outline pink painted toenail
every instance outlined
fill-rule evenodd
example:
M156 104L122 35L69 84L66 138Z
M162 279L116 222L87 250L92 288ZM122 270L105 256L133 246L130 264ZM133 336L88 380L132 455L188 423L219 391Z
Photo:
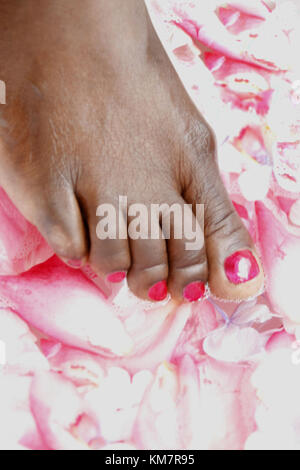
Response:
M125 271L119 271L121 272L116 272L112 273L107 276L107 280L112 283L118 283L122 282L125 278L127 274Z
M239 284L247 282L253 279L259 275L260 269L257 261L251 251L247 250L241 250L243 251L238 251L226 259L224 264L225 270L226 275L230 282L234 284Z
M77 269L81 268L83 264L82 261L83 260L68 260L66 261L69 266L73 268Z
M149 298L152 300L156 301L160 301L164 300L167 296L167 285L166 281L162 281L158 282L149 289L148 294Z
M202 282L194 282L189 284L184 288L183 293L183 297L190 302L193 302L198 300L204 297L205 291L205 284Z

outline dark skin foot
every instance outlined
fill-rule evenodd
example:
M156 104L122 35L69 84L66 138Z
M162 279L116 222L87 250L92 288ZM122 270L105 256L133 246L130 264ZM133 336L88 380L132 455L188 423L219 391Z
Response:
M208 280L212 293L221 298L239 300L255 295L263 286L263 272L250 237L234 209L222 182L216 161L213 133L189 99L169 61L153 29L142 0L85 0L42 0L0 0L0 48L1 64L0 77L7 86L7 104L2 107L0 135L0 183L26 218L36 226L58 255L66 262L76 267L89 263L98 274L105 277L112 273L127 272L129 288L140 298L158 300L166 296L164 280L174 299L197 300L203 293L202 284ZM99 219L95 213L99 204L108 203L117 206L119 195L127 195L128 203L159 204L205 204L203 248L190 251L185 249L186 239L135 240L131 239L99 240L96 230Z

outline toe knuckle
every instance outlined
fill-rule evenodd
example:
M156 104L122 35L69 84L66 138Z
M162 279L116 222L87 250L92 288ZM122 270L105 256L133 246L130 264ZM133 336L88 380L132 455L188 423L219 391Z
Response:
M186 251L183 256L178 257L176 260L171 261L171 265L174 271L180 271L188 269L192 269L197 266L204 266L202 265L206 263L206 251L204 247L203 249L199 250L186 250Z
M168 267L167 263L159 263L150 266L144 267L141 270L141 275L146 278L157 278L160 280L166 278L168 275Z
M217 206L213 212L205 218L206 236L210 237L217 234L221 234L226 237L230 236L240 230L240 225L237 221L235 210L232 208L226 208L225 209L223 205Z
M102 262L104 270L108 272L110 272L116 270L128 270L130 267L130 258L129 253L125 251L120 251L122 252L116 252L106 256L103 256Z

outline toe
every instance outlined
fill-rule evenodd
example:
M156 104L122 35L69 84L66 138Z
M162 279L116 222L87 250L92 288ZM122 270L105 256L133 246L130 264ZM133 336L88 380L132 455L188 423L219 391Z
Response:
M209 286L212 293L216 296L220 298L237 301L249 298L257 295L264 285L264 276L263 269L253 242L243 223L234 208L227 194L220 177L218 177L218 183L210 192L206 206L205 219L205 229L206 247L209 266Z
M197 211L197 219L195 216L191 206L182 199L175 196L172 200L177 200L177 204L184 216L181 218L182 222L182 233L178 234L175 225L176 221L175 217L171 217L171 235L168 241L169 275L168 284L170 293L172 297L178 300L184 299L190 302L196 301L202 299L205 294L205 286L208 276L206 254L204 243L204 239L202 227L202 211Z
M25 189L22 200L18 205L21 211L30 222L37 227L41 234L59 257L72 268L79 268L85 265L88 255L88 243L84 224L80 208L76 197L71 188L60 188L58 192L56 187L45 187L45 185L41 188L30 189Z
M67 264L71 267L77 269L83 267L88 257L88 244L84 225L79 205L74 194L61 191L59 201L53 200L48 200L43 215L40 214L37 218L36 224L42 234L58 256Z
M215 144L214 137L208 127L207 143L197 147L191 158L192 163L192 170L189 184L185 192L184 197L187 202L192 203L194 208L197 204L204 204L204 223L205 245L209 272L208 277L209 287L212 294L219 298L237 301L249 298L258 294L264 285L264 276L262 267L252 239L234 208L221 178L215 156Z
M89 228L90 246L89 264L99 276L111 283L119 283L123 281L127 275L131 265L131 259L127 235L127 226L126 215L119 208L114 200L103 196L98 197L92 197L84 209L88 223Z
M142 299L154 301L162 301L167 297L168 291L167 286L168 268L166 244L165 240L150 240L130 240L130 247L132 259L132 266L128 275L128 285L132 292L137 296Z
M166 242L163 236L159 223L159 219L155 218L153 223L156 225L154 232L157 233L155 237L146 229L145 233L140 232L140 238L135 237L133 233L130 233L130 221L129 224L129 239L132 261L132 265L128 275L128 285L132 292L137 296L142 299L154 301L162 301L167 297L168 291L167 287L168 269L168 260Z

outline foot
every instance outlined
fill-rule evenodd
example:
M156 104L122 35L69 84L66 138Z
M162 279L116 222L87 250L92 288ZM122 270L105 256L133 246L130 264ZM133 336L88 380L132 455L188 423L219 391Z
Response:
M249 235L234 209L221 180L216 160L214 138L211 130L190 101L167 57L149 21L143 2L139 0L86 0L53 0L49 2L2 0L0 4L0 38L1 78L7 86L7 104L1 108L0 131L0 183L26 218L36 226L58 255L72 267L79 268L88 262L97 273L112 282L119 282L127 275L129 287L139 298L161 300L169 293L176 299L197 300L203 296L204 284L208 281L212 293L219 298L239 300L255 295L263 285L262 268ZM142 203L149 208L151 204L193 204L204 204L204 243L195 250L186 250L187 239L177 239L171 224L171 239L128 239L102 240L97 237L98 205L110 203L117 208L120 195L127 196L128 204ZM123 229L127 230L126 217L123 213ZM155 222L161 235L159 216ZM201 217L193 220L200 227Z

